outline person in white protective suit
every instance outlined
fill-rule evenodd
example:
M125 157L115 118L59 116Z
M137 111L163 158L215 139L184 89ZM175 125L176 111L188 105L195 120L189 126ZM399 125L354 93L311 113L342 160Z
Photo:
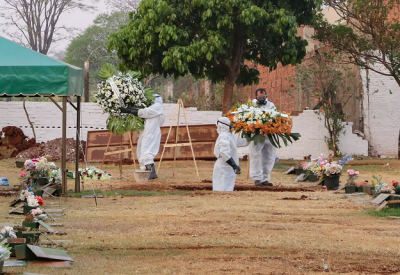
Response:
M219 135L216 141L214 149L214 155L218 158L214 166L213 175L213 191L233 191L235 184L236 178L236 174L240 174L242 169L238 166L239 162L237 151L237 147L245 146L248 144L246 140L233 135L231 131L232 125L230 120L226 117L218 118L217 125L217 131Z
M160 148L161 136L161 130L160 128L164 122L165 118L163 108L163 101L160 95L156 95L154 102L151 106L143 109L134 109L121 107L120 109L122 113L129 113L145 119L144 126L144 130L140 132L138 141L137 146L137 157L139 161L140 167L143 170L152 171L148 179L156 179L157 175L155 171L154 158L158 153Z
M273 168L275 163L276 153L276 147L273 146L266 136L265 142L261 143L254 144L254 141L250 143L249 147L250 169L250 176L255 182L255 186L274 186L270 182L271 176L270 174ZM272 102L268 102L267 93L265 89L256 89L256 99L253 100L253 105L258 105L259 109L266 110L276 106Z

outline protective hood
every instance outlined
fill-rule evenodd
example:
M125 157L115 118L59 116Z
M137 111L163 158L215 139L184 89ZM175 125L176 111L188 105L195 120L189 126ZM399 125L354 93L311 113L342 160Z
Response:
M222 117L217 120L217 131L219 134L222 133L226 132L227 133L231 133L230 126L228 125L231 125L231 121L226 117Z
M163 100L161 96L157 94L155 94L156 98L155 96L154 103L158 103L163 104Z

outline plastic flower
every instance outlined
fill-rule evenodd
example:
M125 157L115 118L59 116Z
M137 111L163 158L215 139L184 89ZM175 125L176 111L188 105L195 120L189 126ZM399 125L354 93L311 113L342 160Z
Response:
M35 208L37 209L33 209L31 210L31 214L35 216L38 215L39 215L43 213L41 209L39 208Z
M19 177L22 178L23 178L27 175L26 174L25 172L21 172Z
M41 198L43 197L37 196L35 198L38 202L39 205L44 205L44 200Z

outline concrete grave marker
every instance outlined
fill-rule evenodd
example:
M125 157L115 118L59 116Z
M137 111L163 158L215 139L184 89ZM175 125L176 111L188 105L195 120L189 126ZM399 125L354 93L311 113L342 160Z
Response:
M384 201L391 195L389 194L380 194L379 196L375 198L372 202L372 204L377 205L381 204Z

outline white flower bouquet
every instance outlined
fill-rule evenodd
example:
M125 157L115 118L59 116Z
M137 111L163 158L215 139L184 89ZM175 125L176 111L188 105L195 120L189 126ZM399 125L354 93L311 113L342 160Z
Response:
M106 173L108 172L106 171L104 171L98 168L93 166L90 166L84 169L79 169L81 177L84 180L94 179L95 180L107 180L111 179L111 175Z
M155 91L151 89L145 89L142 84L138 79L140 77L140 73L132 72L123 73L118 71L110 64L104 64L98 76L103 80L98 86L98 91L94 96L98 105L102 108L104 113L108 113L107 126L108 129L115 134L120 135L128 131L139 131L144 129L144 120L134 115L121 113L119 108L123 107L141 109L150 106L155 97Z
M333 177L341 174L342 170L342 166L336 161L332 161L334 162L327 163L325 166L325 175L329 177Z
M387 183L379 182L375 187L375 192L378 193L391 193L391 188L389 184Z
M0 239L17 238L16 234L15 233L13 228L9 226L5 226L0 232Z
M4 261L10 258L11 253L10 251L11 247L4 246L0 246L0 261Z

